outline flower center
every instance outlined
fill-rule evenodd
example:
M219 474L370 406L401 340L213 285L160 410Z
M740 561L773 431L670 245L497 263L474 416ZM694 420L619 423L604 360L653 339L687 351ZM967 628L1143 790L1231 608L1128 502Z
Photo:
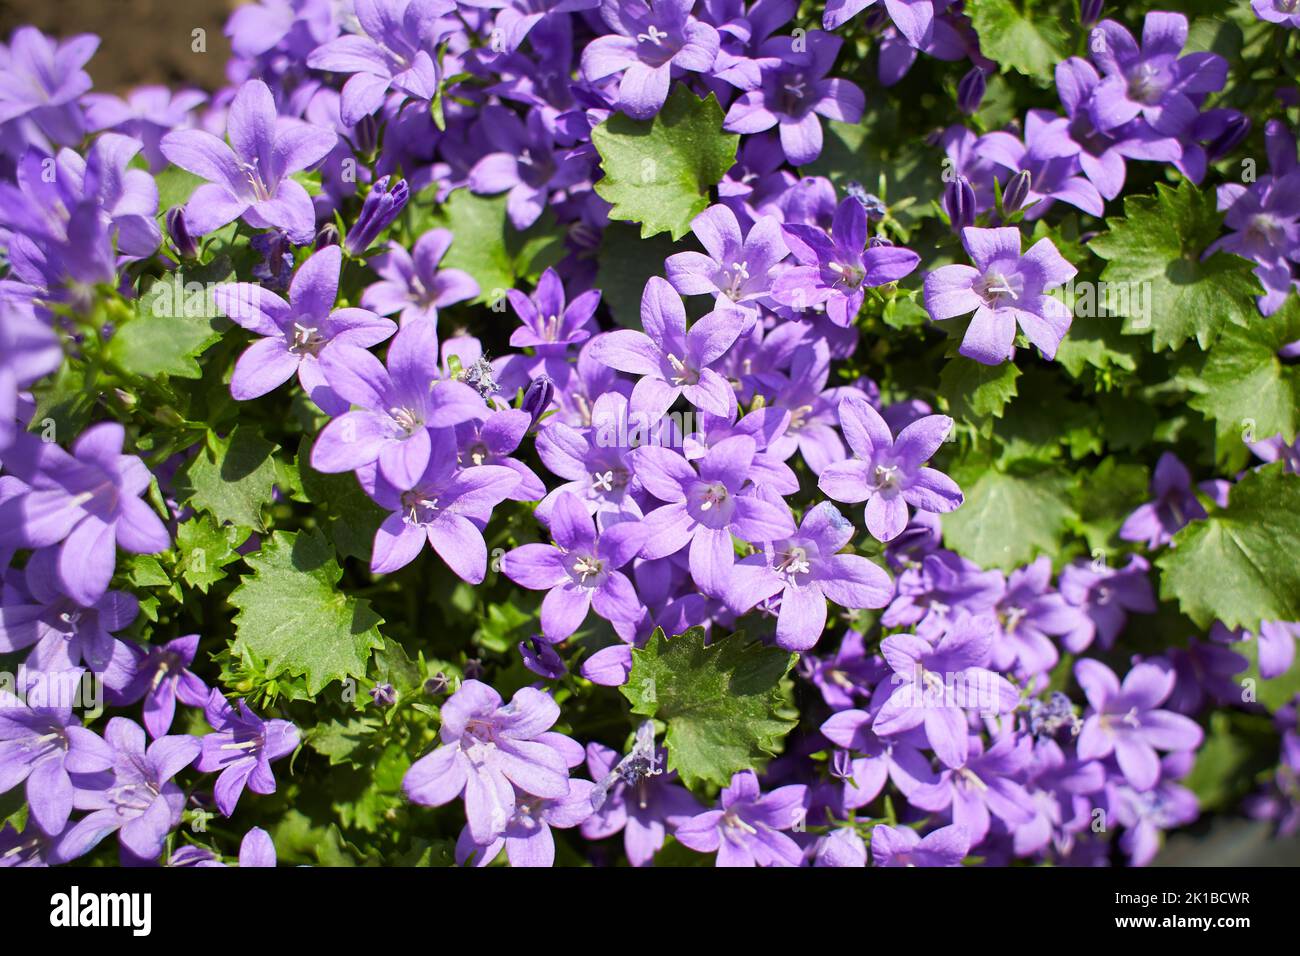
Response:
M695 385L699 380L699 372L689 366L682 360L673 354L667 354L667 360L673 370L670 380L675 386Z
M255 157L251 162L240 163L240 167L257 201L264 202L271 199L270 192L260 173L258 166L258 161Z
M1168 79L1163 69L1150 63L1142 63L1128 76L1128 89L1130 97L1134 100L1148 106L1155 105L1161 100L1169 85Z
M308 354L315 355L325 343L325 339L319 332L318 327L309 327L295 321L289 345L289 351L293 354Z
M703 492L699 506L701 511L708 511L727 502L729 495L727 488L721 482L715 482L706 486Z
M805 548L797 546L791 548L780 556L776 569L790 576L810 573L811 569L810 562Z
M873 468L871 480L868 485L868 489L874 492L892 491L898 488L901 476L899 465L890 465L878 464Z
M423 419L419 413L412 409L404 407L394 407L389 410L390 417L399 430L403 433L402 437L409 437L425 425Z
M427 524L433 520L438 509L438 496L428 494L418 489L413 489L400 496L405 514L405 519L409 524L420 525Z
M997 271L990 271L982 276L975 284L975 292L982 297L988 306L997 307L1011 301L1017 301L1023 290L1023 281L1018 275Z
M744 282L750 278L747 261L732 262L730 269L724 270L727 281L727 285L723 291L732 301L738 301L741 295L741 288Z

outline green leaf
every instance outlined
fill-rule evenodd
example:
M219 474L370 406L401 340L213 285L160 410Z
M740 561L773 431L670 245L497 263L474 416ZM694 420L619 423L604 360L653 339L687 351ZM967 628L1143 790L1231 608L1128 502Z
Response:
M1002 416L1005 406L1017 393L1017 381L1021 373L1014 363L1008 361L992 367L960 356L948 361L940 374L939 395L947 401L949 413L954 417L968 420Z
M632 650L633 663L628 682L621 689L635 713L667 723L668 770L676 770L688 788L706 782L725 787L735 772L758 768L767 757L778 753L781 740L798 722L785 715L789 701L781 685L798 656L757 642L747 643L740 633L705 644L705 631L697 626L670 640L657 628L644 648Z
M1062 540L1069 524L1076 517L1069 499L1069 481L1057 468L1016 468L1003 471L985 466L957 468L951 474L964 491L965 501L957 510L942 516L943 538L948 547L984 568L997 568L1008 571L1029 563L1040 553L1048 554L1056 564Z
M165 215L172 207L185 205L196 189L205 182L203 178L178 167L170 166L157 174L154 178L158 191L158 210L160 215Z
M713 95L701 101L680 84L654 119L640 122L618 112L592 131L592 141L600 156L604 177L595 184L596 193L613 205L609 218L640 223L642 239L667 230L675 241L690 231L690 221L710 204L709 192L734 164L739 135L722 132L724 113Z
M469 273L479 283L480 295L474 301L482 303L503 303L505 291L536 280L545 269L556 264L564 254L564 237L550 210L528 229L520 232L507 219L507 195L481 196L462 188L453 192L446 203L433 212L429 225L450 229L455 237L441 266L445 268L459 268Z
M1213 191L1199 189L1184 179L1176 189L1157 183L1155 196L1130 196L1124 202L1125 217L1108 220L1109 231L1091 241L1089 247L1107 262L1101 277L1105 283L1120 283L1119 295L1107 295L1107 299L1124 318L1124 334L1153 334L1153 350L1176 349L1192 337L1206 350L1227 323L1244 326L1259 318L1254 299L1261 291L1252 271L1252 263L1236 255L1218 252L1202 261L1202 254L1221 233L1222 216L1216 209Z
M177 569L186 583L206 594L211 585L227 577L225 567L241 558L237 550L249 536L249 529L218 525L211 514L204 513L179 525L176 533Z
M307 736L306 742L311 749L329 759L330 766L347 765L357 768L363 768L367 762L365 752L372 748L384 723L376 718L351 717L346 719L336 719L316 725Z
M602 301L609 309L616 323L627 328L641 329L640 302L649 277L662 274L664 258L680 250L666 234L660 234L649 239L641 239L635 226L611 222L604 232L597 258L598 268L596 284L602 291Z
M272 457L277 447L251 428L239 425L227 439L209 431L206 446L177 473L176 491L181 500L210 513L220 522L258 531L267 529L261 509L272 502L277 471Z
M1045 83L1053 80L1055 65L1069 55L1068 37L1062 24L1068 22L1073 8L1061 2L1045 3L1032 0L967 0L965 8L979 37L981 51L988 57L999 63L1002 71L1013 70Z
M331 681L364 676L372 649L383 646L378 626L383 621L366 600L352 598L335 587L343 574L328 543L318 531L276 532L265 541L260 551L245 558L252 571L230 595L229 602L239 611L234 620L237 642L266 660L270 674L305 675L309 693L314 696Z
M1161 570L1161 596L1177 600L1184 613L1204 629L1217 619L1230 629L1242 627L1255 632L1262 621L1300 621L1300 564L1295 557L1300 540L1300 477L1286 473L1284 463L1278 462L1249 473L1232 487L1227 508L1214 511L1205 519L1191 522L1175 535L1171 547L1155 562Z
M370 563L374 535L387 515L362 489L354 473L320 473L310 466L311 439L304 435L298 448L297 463L303 491L315 514L341 556L351 556Z
M107 357L126 372L148 378L164 375L192 379L202 378L202 371L195 358L217 341L230 322L219 313L212 295L213 284L234 280L235 275L229 258L222 256L210 264L176 272L151 284L135 303L135 316L115 331L106 348Z
M1090 366L1103 372L1115 369L1131 372L1136 369L1136 341L1122 335L1120 318L1107 315L1075 317L1056 354L1056 360L1076 379L1080 377L1086 367Z
M1215 422L1217 435L1221 441L1243 433L1263 440L1280 433L1287 442L1293 441L1300 425L1300 368L1284 363L1277 354L1280 348L1300 338L1300 300L1292 296L1284 310L1269 318L1256 317L1246 328L1230 327L1225 329L1209 352L1199 376L1191 381L1191 387L1200 393L1190 399L1189 404Z
M1140 464L1119 462L1115 457L1108 457L1090 472L1080 472L1075 490L1075 505L1078 519L1075 530L1087 540L1090 549L1110 550L1119 547L1118 532L1124 521L1134 510L1148 499L1149 478L1147 468Z
M1250 663L1248 670L1236 677L1237 681L1253 680L1254 700L1273 712L1290 703L1300 692L1300 654L1295 658L1288 670L1272 678L1266 679L1262 678L1259 671L1258 658L1259 643L1257 637L1233 644L1232 649L1246 658Z

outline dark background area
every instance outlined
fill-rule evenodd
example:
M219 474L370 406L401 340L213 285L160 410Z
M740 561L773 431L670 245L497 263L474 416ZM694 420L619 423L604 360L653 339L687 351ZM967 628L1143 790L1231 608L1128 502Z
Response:
M40 0L0 0L0 36L7 42L14 28L29 23L47 33L64 37L81 33L94 33L102 38L101 46L87 67L98 91L120 93L140 84L155 83L176 87L197 86L211 91L225 81L224 69L231 50L221 28L237 0ZM206 30L206 53L192 52L192 32L196 29Z

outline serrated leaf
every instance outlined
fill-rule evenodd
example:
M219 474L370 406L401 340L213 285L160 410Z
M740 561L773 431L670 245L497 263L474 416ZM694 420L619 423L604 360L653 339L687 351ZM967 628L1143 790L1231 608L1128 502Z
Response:
M1261 291L1248 260L1220 251L1203 260L1202 255L1221 233L1222 215L1216 209L1213 191L1200 189L1184 179L1176 189L1157 183L1155 196L1130 196L1124 202L1125 217L1108 220L1109 231L1089 242L1090 249L1108 262L1100 277L1106 283L1122 283L1126 294L1115 297L1118 313L1124 316L1124 334L1153 334L1153 350L1176 349L1189 339L1195 339L1202 349L1208 348L1227 324L1244 326L1259 318L1254 299Z
M229 526L220 527L211 514L204 513L179 525L176 533L177 568L186 583L206 594L212 584L224 579L227 575L225 568L241 558L237 550L249 536L249 529Z
M1075 491L1075 507L1078 519L1075 530L1087 540L1090 549L1108 550L1119 545L1118 532L1126 517L1149 498L1149 475L1146 466L1135 463L1122 463L1113 457L1107 457L1092 471L1079 473Z
M1068 22L1072 9L1060 2L1036 2L1032 0L967 0L965 8L979 37L981 52L999 64L1004 73L1009 69L1045 82L1053 80L1055 65L1069 55L1068 37L1062 23Z
M354 473L320 473L310 466L311 440L305 435L300 443L297 458L298 472L304 494L340 555L354 557L370 563L374 535L387 514L362 489Z
M992 367L960 356L947 361L940 375L939 395L947 401L949 413L954 417L968 420L1002 416L1005 406L1017 393L1017 380L1021 374L1015 363L1007 362Z
M235 616L236 640L267 662L268 673L306 677L308 692L314 696L332 681L364 676L372 650L383 645L378 626L383 621L366 600L353 598L335 587L343 574L324 536L313 530L292 533L276 532L265 541L261 550L244 558L254 573L244 576L228 600L240 612Z
M958 509L941 517L945 545L984 568L997 568L1008 571L1027 564L1042 552L1051 556L1056 564L1062 540L1069 523L1076 517L1069 499L1069 480L1056 468L1000 470L991 467L958 469L952 473L965 494L965 501Z
M217 341L230 322L220 315L212 295L215 284L233 280L234 274L229 257L222 256L210 264L176 272L155 282L145 289L135 304L135 316L115 331L106 348L109 359L126 372L148 378L164 375L198 380L203 374L196 357Z
M596 284L602 291L602 303L608 307L616 323L629 328L641 330L640 303L643 291L649 278L662 273L664 258L680 250L667 235L662 233L647 240L640 238L635 226L612 221L604 231L597 260L598 267Z
M1282 360L1277 353L1280 348L1300 338L1300 300L1292 296L1285 309L1269 318L1257 317L1245 328L1227 327L1209 351L1199 376L1190 383L1196 393L1188 403L1216 423L1216 434L1222 439L1245 433L1264 439L1281 434L1286 442L1293 441L1300 425L1300 369Z
M1075 317L1054 358L1075 378L1079 378L1087 366L1104 372L1116 368L1131 372L1136 369L1136 353L1141 344L1131 337L1124 336L1121 331L1121 317L1105 316Z
M1228 508L1214 511L1207 518L1191 522L1175 535L1170 549L1155 561L1161 572L1161 597L1177 600L1184 613L1204 629L1217 619L1230 629L1242 627L1255 632L1262 621L1300 621L1300 564L1295 557L1300 541L1300 476L1288 474L1280 461L1246 475L1231 488Z
M690 230L690 221L710 204L709 192L734 164L739 135L722 131L724 113L712 93L704 101L697 98L683 85L678 85L653 120L639 121L618 112L592 131L592 141L600 156L603 178L595 183L595 192L612 205L609 218L640 223L642 239L667 231L677 241Z
M782 714L788 702L781 685L798 656L757 642L747 643L740 633L705 644L705 630L697 627L670 639L657 628L644 648L632 650L633 663L628 682L621 689L635 713L667 723L668 770L676 770L688 788L707 782L725 787L735 772L757 768L770 756L778 752L781 740L797 723Z
M378 732L384 725L377 719L362 717L351 717L344 719L337 719L319 724L311 731L306 740L309 747L316 752L328 758L330 766L347 765L359 768L366 764L364 752L372 746Z
M272 457L277 447L250 427L238 426L226 439L209 432L207 444L178 472L175 484L176 492L181 500L210 513L220 522L263 532L267 528L261 509L272 502L277 471Z

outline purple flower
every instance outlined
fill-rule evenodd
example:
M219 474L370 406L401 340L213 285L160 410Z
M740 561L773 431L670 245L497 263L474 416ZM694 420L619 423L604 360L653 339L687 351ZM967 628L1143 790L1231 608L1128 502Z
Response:
M631 453L640 431L636 426L637 416L629 416L627 397L615 392L605 392L590 407L590 427L581 431L560 421L551 421L538 433L536 445L539 456L550 472L567 481L551 492L537 509L538 516L545 520L553 503L559 495L570 491L578 495L603 526L616 517L642 518L642 509L635 499L642 486L635 475Z
M779 594L780 608L776 632L776 645L788 650L803 651L810 649L822 634L827 618L827 598L846 608L880 608L888 604L893 595L893 584L886 572L861 555L837 553L850 541L855 528L831 503L823 502L808 511L798 531L792 537L765 543L764 552L742 559L734 566L727 598L731 608L740 614Z
M865 867L867 863L867 847L861 836L849 827L838 827L816 842L814 852L814 865L826 867Z
M889 18L912 47L920 49L929 44L933 34L934 6L931 0L883 0L883 6ZM836 29L861 12L872 7L877 0L828 0L823 17L823 27L827 30Z
M647 445L633 452L637 474L646 490L667 503L646 515L647 539L640 556L651 560L670 556L689 545L689 567L696 586L706 594L720 596L726 592L735 558L732 534L751 542L768 542L789 537L796 530L787 505L755 495L742 494L755 450L754 439L742 434L717 443L698 461L698 470L673 450Z
M972 844L980 844L989 832L993 815L1012 828L1031 822L1034 816L1033 801L1023 786L1012 778L1020 773L1028 763L1032 744L1029 738L1008 734L997 739L986 752L980 736L970 736L967 757L958 765L951 765L941 772L936 782L921 785L907 794L909 802L922 809L937 812L951 808L953 823L965 831Z
M1060 574L1058 584L1060 592L1069 603L1084 612L1077 627L1063 638L1064 646L1073 653L1079 653L1091 645L1095 638L1105 650L1112 647L1130 612L1148 614L1156 612L1156 604L1150 581L1147 575L1151 565L1143 558L1133 554L1125 568L1115 569L1079 561L1065 567Z
M112 130L134 138L142 144L142 151L152 172L157 173L168 165L160 149L161 139L172 130L189 126L192 112L209 99L206 94L197 90L182 90L174 93L165 86L141 86L130 91L125 99L109 94L88 94L83 99L86 123L91 131Z
M378 237L399 215L409 199L410 189L405 179L400 179L390 185L392 176L385 175L376 181L367 193L356 220L347 232L343 245L349 255L356 257L362 256Z
M99 46L99 38L89 34L81 34L60 42L47 37L34 27L24 26L13 31L5 60L5 67L0 84L0 124L29 116L48 137L61 144L72 144L80 141L84 132L84 122L77 99L92 88L91 78L83 68Z
M781 147L790 164L800 166L813 162L822 153L823 135L820 117L855 124L861 120L865 102L863 90L846 79L826 77L838 54L843 41L839 37L813 30L804 39L807 49L797 49L792 37L773 37L760 45L760 55L764 58L760 86L743 93L728 109L723 128L734 133L756 134L777 126Z
M908 249L868 241L868 217L861 203L849 197L837 207L829 235L814 225L788 224L783 227L787 242L798 265L786 269L777 280L773 290L773 298L799 312L822 304L834 325L850 328L862 305L866 289L899 281L913 271L920 260L917 254Z
M943 764L956 769L969 760L968 711L989 715L1008 713L1019 704L1019 693L1004 677L988 669L994 631L986 619L967 615L958 620L935 646L912 634L896 634L883 640L880 651L894 673L888 680L894 687L873 720L872 729L879 735L897 735L921 726L929 743Z
M237 360L230 384L232 397L240 401L255 399L277 388L296 374L304 391L327 413L339 414L347 410L347 403L329 389L319 360L324 349L334 341L364 348L378 344L393 335L395 324L363 308L334 309L343 254L338 246L328 246L308 258L295 273L288 292L288 302L257 284L229 282L214 289L215 304L222 313L263 338L253 343Z
M166 734L173 723L177 698L189 707L205 707L212 692L201 679L190 670L200 639L198 635L186 635L163 644L141 648L131 645L136 657L131 666L133 673L131 682L113 696L115 704L122 705L144 699L143 722L151 737L158 738Z
M807 788L801 785L783 786L765 795L761 793L756 775L751 770L734 774L730 784L720 793L720 809L706 811L678 824L675 836L683 845L702 853L717 852L716 866L723 867L774 866L798 866L803 858L802 850L794 840L780 831L803 825Z
M618 570L634 558L646 542L647 530L641 522L627 521L611 524L598 533L591 515L577 495L567 492L557 497L549 513L550 530L556 545L525 544L507 553L502 559L501 570L509 578L527 589L548 591L541 608L542 631L547 641L555 644L571 636L581 625L592 607L605 620L635 622L644 609L627 577Z
M641 318L644 331L621 329L605 333L592 341L592 356L610 368L640 376L630 399L633 411L644 411L653 421L661 418L680 394L698 408L720 415L730 415L736 400L730 384L710 366L725 354L754 318L733 306L715 310L698 321L687 331L685 309L680 296L666 280L657 276L648 279L641 301Z
M593 289L582 293L567 303L563 283L553 268L547 268L540 277L534 294L530 297L514 289L507 290L506 296L522 325L511 333L510 345L515 348L534 348L540 356L563 356L569 348L589 339L595 328L593 317L601 298L601 290Z
M591 816L591 793L593 785L589 780L572 779L567 794L555 799L516 794L514 810L501 834L485 846L476 843L468 825L463 829L456 847L456 860L461 866L477 855L474 866L486 866L496 860L503 848L512 867L550 867L554 865L555 848L551 827L565 829L575 827Z
M1071 313L1062 301L1046 294L1074 277L1078 271L1063 258L1049 238L1040 239L1022 256L1020 231L1012 227L985 229L970 227L962 230L962 243L975 266L955 264L941 267L926 276L924 284L925 307L933 320L940 321L975 311L958 352L986 365L996 365L1013 357L1016 326L1051 360L1070 325Z
M683 295L715 294L716 308L721 309L732 303L757 315L759 301L771 293L773 269L788 253L778 220L770 215L759 218L743 238L734 212L726 205L713 205L692 219L692 230L708 254L689 251L675 254L664 260L668 281Z
M492 509L506 499L520 482L516 470L497 464L458 466L454 431L446 427L427 431L429 438L427 464L412 482L403 483L388 481L381 466L362 466L358 476L364 489L389 514L376 532L372 550L371 573L390 573L414 561L427 542L459 577L473 584L481 583L487 570L487 550L481 530L490 518Z
M1119 537L1124 541L1145 542L1148 549L1154 550L1170 542L1173 536L1190 521L1202 519L1208 515L1193 489L1190 472L1172 452L1164 452L1158 461L1151 478L1151 490L1154 500L1141 506L1128 516L1119 531ZM1201 482L1200 489L1221 507L1226 507L1228 486L1226 482Z
M1107 788L1108 803L1112 806L1115 820L1126 829L1119 839L1119 846L1128 854L1132 866L1147 866L1159 850L1161 832L1183 826L1195 820L1200 814L1199 801L1193 792L1170 779L1162 779L1153 788L1146 790L1112 784ZM1166 756L1160 763L1163 776L1185 776L1190 762L1181 758L1191 754L1176 753Z
M359 31L342 36L314 49L306 58L307 65L318 70L351 75L343 87L340 108L342 123L350 128L379 109L391 89L405 97L428 103L434 98L441 83L441 70L430 54L442 37L438 19L456 8L450 0L356 0L355 11Z
M1091 110L1098 129L1108 130L1125 124L1141 114L1157 132L1174 135L1196 118L1203 95L1223 89L1227 75L1227 61L1214 53L1198 52L1179 58L1188 36L1188 22L1183 14L1151 11L1145 15L1141 47L1126 28L1112 20L1104 20L1091 32L1089 45L1094 59L1105 76L1094 94Z
M299 729L289 721L279 719L263 720L251 711L241 698L232 708L217 690L213 690L204 710L205 719L215 730L201 738L202 750L195 768L204 773L219 772L214 791L217 807L227 817L232 815L246 785L252 792L265 795L276 792L276 783L270 764L294 752L300 741Z
M188 735L167 735L147 745L145 731L127 718L113 717L105 727L104 738L112 750L111 772L90 774L77 780L76 807L92 812L65 830L56 841L53 856L57 862L69 862L85 854L111 833L118 832L124 858L139 861L156 861L170 832L180 824L185 801L184 791L170 779L194 761L201 751L200 740Z
M478 284L469 274L459 269L438 267L453 241L452 232L444 229L434 229L422 234L409 254L399 243L391 242L387 251L370 262L382 280L366 288L361 299L362 306L382 315L400 314L400 323L404 326L420 319L436 322L439 308L470 299L481 293Z
M0 453L13 444L17 430L19 391L58 368L64 358L60 341L50 324L37 314L30 304L0 295Z
M325 157L336 145L337 135L331 130L278 115L270 89L259 80L249 80L241 86L229 109L227 124L231 147L206 130L191 129L171 132L162 139L160 149L170 162L208 181L194 192L185 208L186 221L193 234L207 234L239 217L256 229L280 227L298 244L310 243L315 233L315 215L310 195L290 174L308 168Z
M525 794L546 799L564 798L569 792L567 751L581 748L570 739L548 730L559 717L559 708L548 694L528 686L518 690L507 706L494 689L476 680L467 680L441 707L441 746L414 762L405 775L402 788L411 801L426 806L441 806L463 794L470 838L480 846L489 845L504 832L516 810L516 787Z
M33 822L48 836L56 836L63 832L74 806L74 784L69 775L101 772L113 767L113 750L93 732L81 726L70 706L29 706L6 690L0 688L0 794L26 781L27 802ZM62 671L57 679L71 678L71 685L81 680L82 671Z
M1061 595L1050 589L1051 561L1045 554L1026 567L1012 571L1005 591L995 608L1002 633L993 650L993 665L997 670L1008 671L1014 664L1024 675L1035 675L1049 672L1059 660L1059 651L1048 635L1061 636L1072 632L1082 624L1080 611L1067 603Z
M590 177L589 149L557 150L552 133L542 112L530 110L525 124L512 111L499 106L487 105L479 116L486 136L493 151L482 157L469 172L469 187L474 193L495 194L508 191L507 212L513 226L519 230L526 230L536 222L546 208L548 197L553 190L566 189Z
M1104 759L1113 753L1125 778L1138 791L1149 791L1155 786L1160 776L1160 761L1155 751L1184 751L1197 749L1202 741L1204 733L1195 722L1182 715L1158 708L1172 693L1176 677L1174 672L1149 663L1138 664L1129 671L1122 684L1110 668L1091 658L1075 662L1074 673L1092 708L1078 737L1078 754L1081 759Z
M920 636L933 640L947 628L955 610L977 614L993 610L1004 593L1006 582L999 571L983 571L976 565L952 552L942 550L924 555L919 566L906 568L896 581L896 597L880 620L885 627L915 626Z
M674 67L678 71L707 72L713 67L720 43L718 31L690 15L696 0L609 0L601 6L602 18L614 33L594 39L584 48L581 61L581 76L587 82L592 84L621 73L616 101L616 107L636 119L649 119L658 112L666 100Z
M1033 221L1045 214L1058 199L1094 216L1103 216L1104 200L1094 183L1081 175L1080 145L1070 137L1070 120L1047 110L1030 110L1026 117L1023 142L1008 132L994 132L981 137L977 145L978 155L1013 174L1022 174L1028 189L1018 201L1011 199L1012 187L1008 185L1004 194L1004 211L1010 213L1033 202L1024 217Z
M1251 8L1260 20L1280 24L1292 29L1300 29L1300 6L1293 0L1251 0Z
M122 425L109 422L90 427L74 442L71 455L55 445L25 434L6 454L5 467L29 485L28 490L0 503L0 549L14 544L36 549L61 543L56 573L60 589L84 607L95 606L107 590L115 567L117 546L134 553L155 554L170 547L170 536L159 518L139 496L148 488L152 476L139 457L121 454L125 433Z
M460 381L440 378L435 330L432 321L421 319L402 327L389 345L386 369L370 352L349 343L338 343L321 357L322 370L332 391L358 407L332 420L319 434L312 452L312 467L327 473L349 471L378 461L380 474L397 488L408 489L416 485L429 464L431 444L430 429L452 426L487 413L482 399L473 388Z
M455 429L459 460L464 467L487 465L506 467L515 472L520 482L508 496L512 501L537 501L545 496L547 488L528 465L512 455L518 448L532 423L529 412L519 409L499 409L482 418L460 423Z
M971 841L963 827L954 824L937 829L922 837L913 829L879 824L871 829L871 854L874 865L885 867L958 867L970 849Z
M818 487L833 500L848 503L867 501L866 520L868 530L877 540L888 541L898 536L908 524L908 503L919 510L937 513L948 513L962 504L963 496L957 485L943 473L923 465L939 448L952 427L952 420L945 416L925 416L905 426L895 439L887 423L865 399L849 396L839 404L839 418L846 441L857 457L827 465L819 477Z
M856 631L847 631L834 655L828 658L805 654L800 661L801 672L821 693L827 705L836 710L854 707L855 698L868 696L885 672L884 664L877 655L866 653L863 635Z
M238 857L239 868L263 868L274 867L278 864L273 841L266 831L258 827L253 827L248 830L241 841ZM226 866L214 853L196 845L190 845L181 848L174 852L166 864L170 867L190 867L213 868Z

